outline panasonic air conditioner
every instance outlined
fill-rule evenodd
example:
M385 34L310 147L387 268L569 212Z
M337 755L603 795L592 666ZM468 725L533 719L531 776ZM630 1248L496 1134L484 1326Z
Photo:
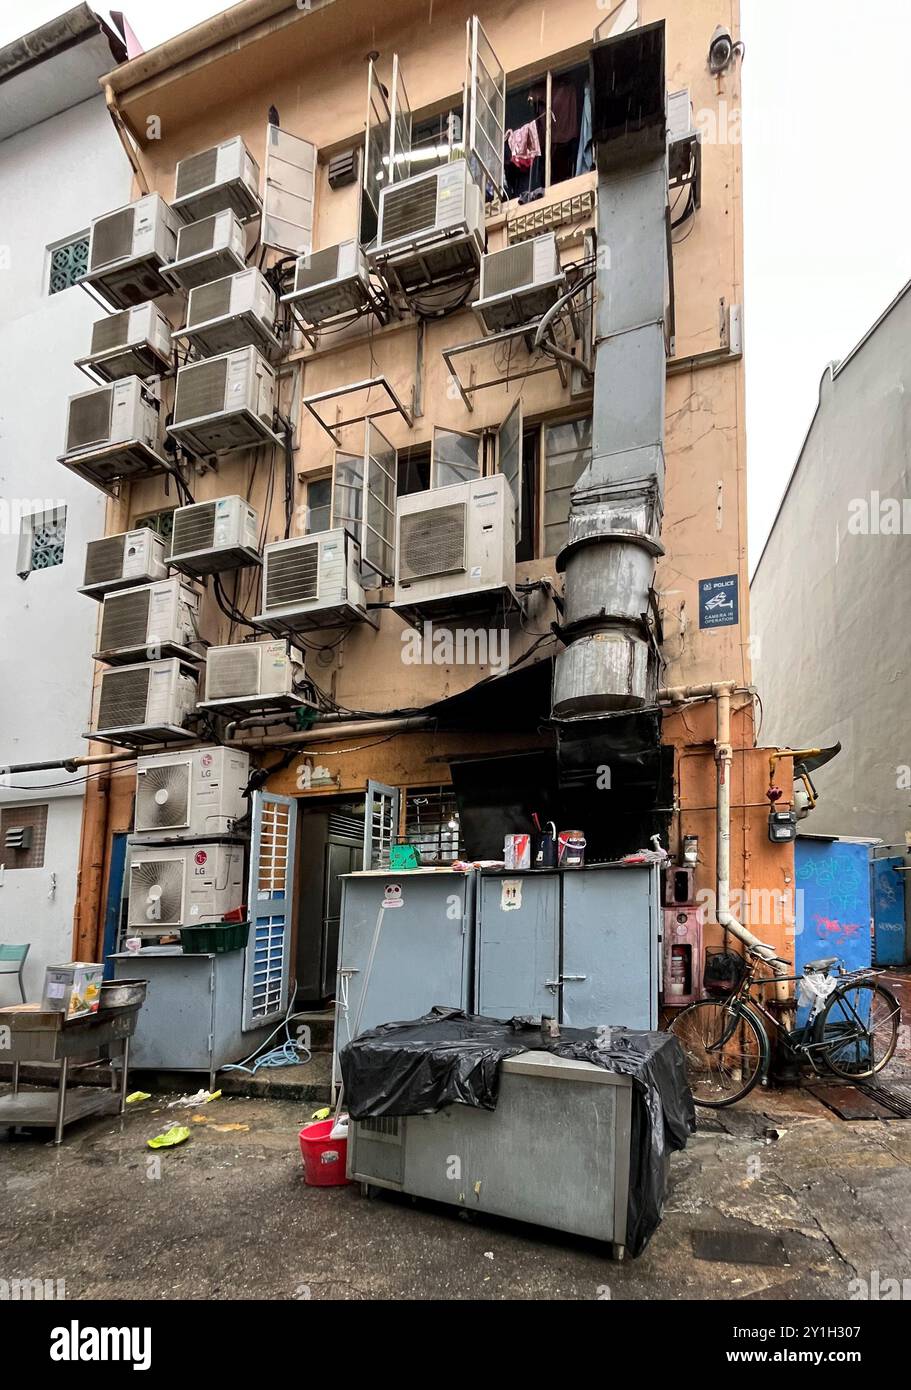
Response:
M64 452L57 460L105 491L119 480L158 473L165 470L158 388L154 382L145 383L137 376L130 377L69 397Z
M515 503L506 475L500 474L399 497L396 512L397 543L394 609L409 621L491 608L501 599L514 601L515 567Z
M162 276L162 268L174 259L179 218L158 194L153 193L93 220L90 229L88 268L85 278L114 308L121 309L140 304L168 292L170 286Z
M368 254L371 264L406 293L455 278L462 278L477 270L485 246L483 193L471 176L466 161L458 160L403 181L387 185L381 190L377 244Z
M166 269L166 278L178 288L186 290L246 269L246 234L238 218L227 209L180 228L177 234L175 259Z
M355 239L298 258L294 272L294 289L281 300L293 307L303 322L315 327L339 317L370 306L372 298L367 262L363 251Z
M237 136L177 162L175 174L175 195L171 207L188 223L225 209L231 209L243 222L260 214L261 208L259 193L259 166L247 149L241 137Z
M480 272L480 297L473 305L474 311L487 333L494 333L532 323L541 318L566 290L565 276L561 270L555 234L548 233L482 256Z
M185 326L173 334L174 341L188 342L200 355L208 356L251 345L265 351L275 351L280 344L273 330L276 316L276 296L263 274L254 267L237 273L199 286L190 291Z
M277 633L302 631L323 627L338 627L367 618L366 600L361 580L361 552L359 543L344 529L337 528L266 545L263 557L263 610L254 620L258 626Z
M167 577L166 550L164 539L149 528L142 528L132 531L101 538L87 543L84 579L80 592L100 600L107 593L140 584L162 580Z
M90 354L76 362L77 367L90 371L96 379L110 382L133 375L144 378L168 371L171 359L171 331L169 322L155 304L150 301L104 317L93 324Z
M186 661L200 661L202 656L189 645L198 639L199 589L182 577L175 576L152 584L142 585L108 594L103 597L99 649L93 658L109 665L124 665L135 661L176 657Z
M180 660L173 658L105 670L101 673L97 714L92 729L84 736L126 746L141 746L197 737L187 726L197 702L197 679L195 673Z
M205 747L183 752L150 755L138 758L134 827L137 835L163 837L228 835L248 811L248 803L244 795L250 776L249 754L221 747Z
M185 846L165 848L159 845L131 845L127 921L130 931L146 936L160 935L185 926L221 920L227 913L241 906L244 899L243 846L235 845L189 843Z
M275 710L292 710L313 703L304 695L304 654L283 638L273 638L212 648L207 651L205 700L199 706L218 713L242 715L252 711Z
M174 568L190 575L217 573L259 563L259 515L241 496L233 495L177 508L174 513L171 547L168 563Z
M276 373L254 346L245 348L184 366L178 369L173 420L167 431L191 452L203 456L269 443L278 445L282 440L272 429L276 392Z

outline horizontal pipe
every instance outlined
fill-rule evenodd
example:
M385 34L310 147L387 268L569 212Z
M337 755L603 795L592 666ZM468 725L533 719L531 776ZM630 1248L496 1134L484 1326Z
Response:
M332 741L340 741L348 738L407 732L431 727L437 722L432 716L419 715L399 718L370 720L328 725L317 724L304 731L296 731L286 734L267 735L254 738L242 736L224 740L228 746L255 751L275 747L301 746Z
M109 765L121 761L135 761L136 753L126 752L80 756L66 759L60 759L12 765L3 769L6 775L15 775L33 772L57 770L76 771L81 767L99 764Z

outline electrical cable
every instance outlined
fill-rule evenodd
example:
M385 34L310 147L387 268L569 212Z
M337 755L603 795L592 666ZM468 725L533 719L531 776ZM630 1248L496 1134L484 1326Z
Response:
M312 1060L312 1052L300 1039L292 1039L289 1026L292 1018L307 1017L304 1011L295 1011L293 1001L284 1018L259 1046L241 1062L234 1064L226 1064L219 1070L226 1071L242 1071L252 1075L262 1068L269 1069L283 1066L305 1064ZM286 1034L284 1042L274 1047L260 1056L262 1049L284 1028ZM293 1000L294 988L289 991Z

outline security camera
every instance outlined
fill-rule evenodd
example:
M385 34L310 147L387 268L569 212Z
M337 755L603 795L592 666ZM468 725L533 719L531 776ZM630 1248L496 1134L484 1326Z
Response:
M744 49L743 43L739 41L735 43L730 31L724 25L718 25L715 30L710 43L709 54L709 66L712 74L718 75L726 71L738 53L742 56Z

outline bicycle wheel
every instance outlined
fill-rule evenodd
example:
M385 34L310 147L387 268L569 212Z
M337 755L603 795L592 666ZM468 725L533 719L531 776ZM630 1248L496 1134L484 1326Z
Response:
M868 979L837 988L815 1022L814 1041L823 1060L835 1075L848 1080L855 1080L870 1076L881 1070L893 1056L897 1044L900 1019L900 1006L892 993L877 982Z
M725 1001L703 1000L686 1007L676 1017L668 1030L679 1039L684 1052L688 1080L697 1106L720 1108L734 1103L747 1095L762 1076L768 1060L769 1042L763 1025L749 1010L743 1010L735 1017Z

